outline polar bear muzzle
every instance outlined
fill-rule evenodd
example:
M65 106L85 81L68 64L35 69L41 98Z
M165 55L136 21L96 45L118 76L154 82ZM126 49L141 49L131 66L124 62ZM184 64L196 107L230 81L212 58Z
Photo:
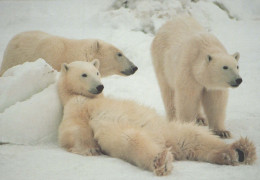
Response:
M238 87L242 82L242 78L238 77L240 78L238 78L234 81L231 81L230 84L232 87Z
M134 74L138 69L139 68L126 57L121 53L118 53L116 59L117 57L118 66L119 64L118 69L119 71L117 72L121 72L119 73L127 76Z
M97 87L90 90L88 91L92 94L99 94L103 91L104 87L101 83L100 85L96 86Z
M128 76L129 75L131 75L135 73L138 69L138 67L133 65L133 66L130 67L130 68L123 71L121 71L121 73Z

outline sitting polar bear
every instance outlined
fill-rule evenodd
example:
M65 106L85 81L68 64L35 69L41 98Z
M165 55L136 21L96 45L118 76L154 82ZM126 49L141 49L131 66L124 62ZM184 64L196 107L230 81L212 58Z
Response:
M28 61L30 62L42 58L55 69L59 71L62 63L69 63L76 60L86 61L90 61L96 58L100 60L101 64L100 69L102 76L107 76L115 74L124 75L130 75L135 73L138 68L130 61L124 55L121 51L112 45L103 41L94 39L87 39L79 40L69 39L61 37L51 35L43 32L37 31L27 31L29 32L24 32L17 35L9 42L7 47L5 51L1 67L0 76L8 69L16 65L21 64Z
M151 48L151 52L153 60L153 64L155 69L166 111L169 121L176 118L186 122L191 122L197 118L206 124L206 120L200 116L201 104L209 123L209 128L213 130L218 135L224 138L230 138L230 132L226 130L224 123L228 96L228 87L238 87L242 81L242 79L239 74L238 68L239 53L229 55L224 47L215 36L209 33L202 27L191 17L186 16L182 16L168 22L160 28L156 36L153 41Z
M100 80L100 75L98 71L99 63L98 59L91 62L73 62L70 64L62 64L61 73L58 84L59 95L64 104L65 104L63 118L59 128L59 142L62 147L71 152L83 155L98 155L102 152L113 157L120 158L145 169L152 171L159 176L166 175L170 173L172 169L172 161L185 159L203 161L219 164L233 165L244 164L252 164L256 159L255 146L246 138L242 138L238 141L232 144L227 144L204 127L197 126L191 123L187 124L181 123L174 121L169 122L157 114L154 110L127 100L118 100L107 98L102 95L103 86Z

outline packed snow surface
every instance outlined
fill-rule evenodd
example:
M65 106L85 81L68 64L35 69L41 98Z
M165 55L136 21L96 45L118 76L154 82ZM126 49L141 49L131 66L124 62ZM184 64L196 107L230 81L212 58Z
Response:
M237 51L240 52L240 71L243 81L240 87L230 90L229 102L227 112L226 127L233 133L233 138L225 141L230 143L242 136L246 136L256 144L258 158L260 154L260 67L260 0L236 0L232 1L216 0L198 0L194 1L186 0L113 0L55 1L0 1L0 57L2 57L9 40L17 33L30 30L40 30L56 35L79 39L88 38L98 38L113 44L122 50L130 60L138 66L139 70L133 75L128 77L112 76L103 79L105 95L123 99L131 99L156 109L158 113L165 115L159 89L151 61L150 46L156 32L162 24L180 14L190 14L195 18L206 28L217 36L231 54ZM173 162L174 168L171 174L165 177L157 177L152 173L134 166L124 161L106 156L92 157L86 157L70 153L59 147L57 143L57 129L62 116L62 108L58 97L56 81L59 73L53 70L44 60L40 59L35 62L19 65L8 70L0 80L0 142L9 144L0 145L0 180L45 179L109 179L113 180L140 179L181 179L194 180L245 179L249 180L260 179L260 164L258 159L253 166L242 165L238 166L222 166L203 162L181 161Z

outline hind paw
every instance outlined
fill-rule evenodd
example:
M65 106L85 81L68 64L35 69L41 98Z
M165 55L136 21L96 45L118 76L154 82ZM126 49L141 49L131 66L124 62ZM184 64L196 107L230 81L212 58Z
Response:
M251 142L246 138L241 138L241 139L235 142L231 145L231 148L236 151L238 158L239 165L240 164L253 164L256 159L257 159L256 154L256 149L253 143Z
M220 136L222 138L231 138L231 133L229 131L225 130L214 130L214 132L213 130L214 134Z
M154 170L153 169L154 173L158 176L161 176L168 175L171 171L173 167L172 165L173 157L171 152L167 149L157 155L154 160L153 162Z
M208 123L206 119L202 117L197 117L196 120L196 124L198 124L200 126L208 126Z
M99 148L94 148L95 147L91 148L82 149L72 148L67 151L77 154L87 156L95 156L100 155L102 154Z
M224 149L218 152L215 158L215 162L216 164L225 165L232 165L234 166L239 164L238 161L238 155L234 150L227 148Z

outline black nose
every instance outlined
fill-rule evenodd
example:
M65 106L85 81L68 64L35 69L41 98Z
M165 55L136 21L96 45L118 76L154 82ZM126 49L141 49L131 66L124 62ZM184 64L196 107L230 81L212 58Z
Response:
M137 68L136 66L132 68L133 73L134 73L138 70L138 66Z
M105 88L104 87L103 85L100 85L95 88L99 91L97 92L103 92L101 91Z
M236 82L238 85L242 83L242 78L238 78L237 80L236 78Z

